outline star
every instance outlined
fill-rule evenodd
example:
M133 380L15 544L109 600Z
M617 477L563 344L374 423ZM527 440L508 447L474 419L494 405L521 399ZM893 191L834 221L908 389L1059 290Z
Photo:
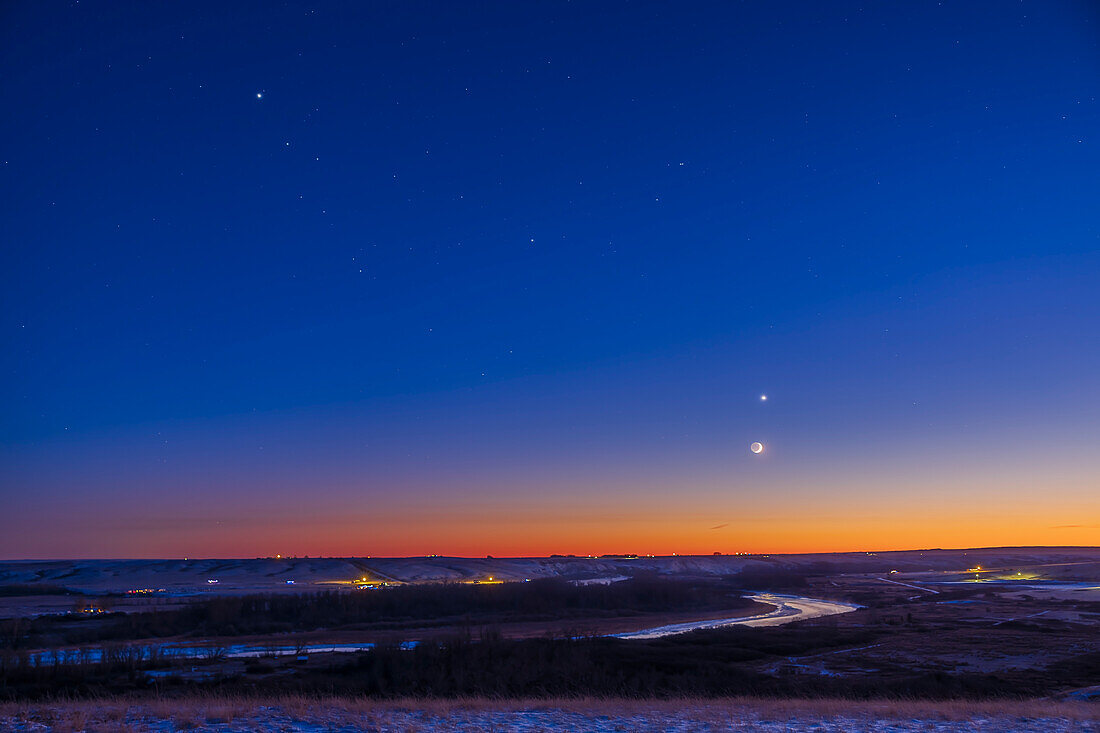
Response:
M261 92L257 92L256 95L255 95L257 99L261 99L263 98L263 94Z

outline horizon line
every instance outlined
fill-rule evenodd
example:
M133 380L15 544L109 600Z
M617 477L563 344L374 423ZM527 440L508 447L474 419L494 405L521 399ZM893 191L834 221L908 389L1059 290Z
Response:
M134 556L100 557L0 558L0 563L41 562L156 561L255 560L316 560L367 559L388 560L411 559L447 559L486 560L585 559L645 558L678 558L742 557L746 556L767 557L781 556L792 557L819 555L888 554L920 552L941 552L1015 550L1100 550L1100 545L1005 545L1001 546L962 547L935 547L903 549L796 552L720 552L701 554L602 553L598 554L555 553L544 555L452 555L440 554L406 555L262 555L243 557L218 556L158 557L138 557Z

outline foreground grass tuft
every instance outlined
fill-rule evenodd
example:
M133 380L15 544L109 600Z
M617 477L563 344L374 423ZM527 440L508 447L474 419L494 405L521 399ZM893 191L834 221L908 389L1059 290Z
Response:
M407 699L384 701L343 697L330 698L294 695L266 698L199 695L181 698L88 700L0 704L0 730L68 732L85 731L302 731L513 730L792 731L811 729L820 731L865 730L921 731L1061 731L1100 730L1100 705L1074 701L1034 700L995 701L861 701L838 699L708 699L636 700L593 698L523 700L461 699Z

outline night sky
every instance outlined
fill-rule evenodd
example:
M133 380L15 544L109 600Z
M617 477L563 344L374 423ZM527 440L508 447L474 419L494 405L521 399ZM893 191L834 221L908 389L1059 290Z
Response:
M276 3L9 2L0 9L0 335L0 558L62 557L777 552L1100 542L1100 13L1092 2L879 3L417 2Z

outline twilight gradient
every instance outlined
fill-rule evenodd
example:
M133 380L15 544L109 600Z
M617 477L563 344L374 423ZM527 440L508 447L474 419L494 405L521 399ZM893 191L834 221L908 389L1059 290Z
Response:
M0 418L0 558L185 556L779 552L1028 544L1098 544L1100 533L1100 16L1085 2L846 4L623 3L197 3L10 3L0 13L0 143L3 414Z

